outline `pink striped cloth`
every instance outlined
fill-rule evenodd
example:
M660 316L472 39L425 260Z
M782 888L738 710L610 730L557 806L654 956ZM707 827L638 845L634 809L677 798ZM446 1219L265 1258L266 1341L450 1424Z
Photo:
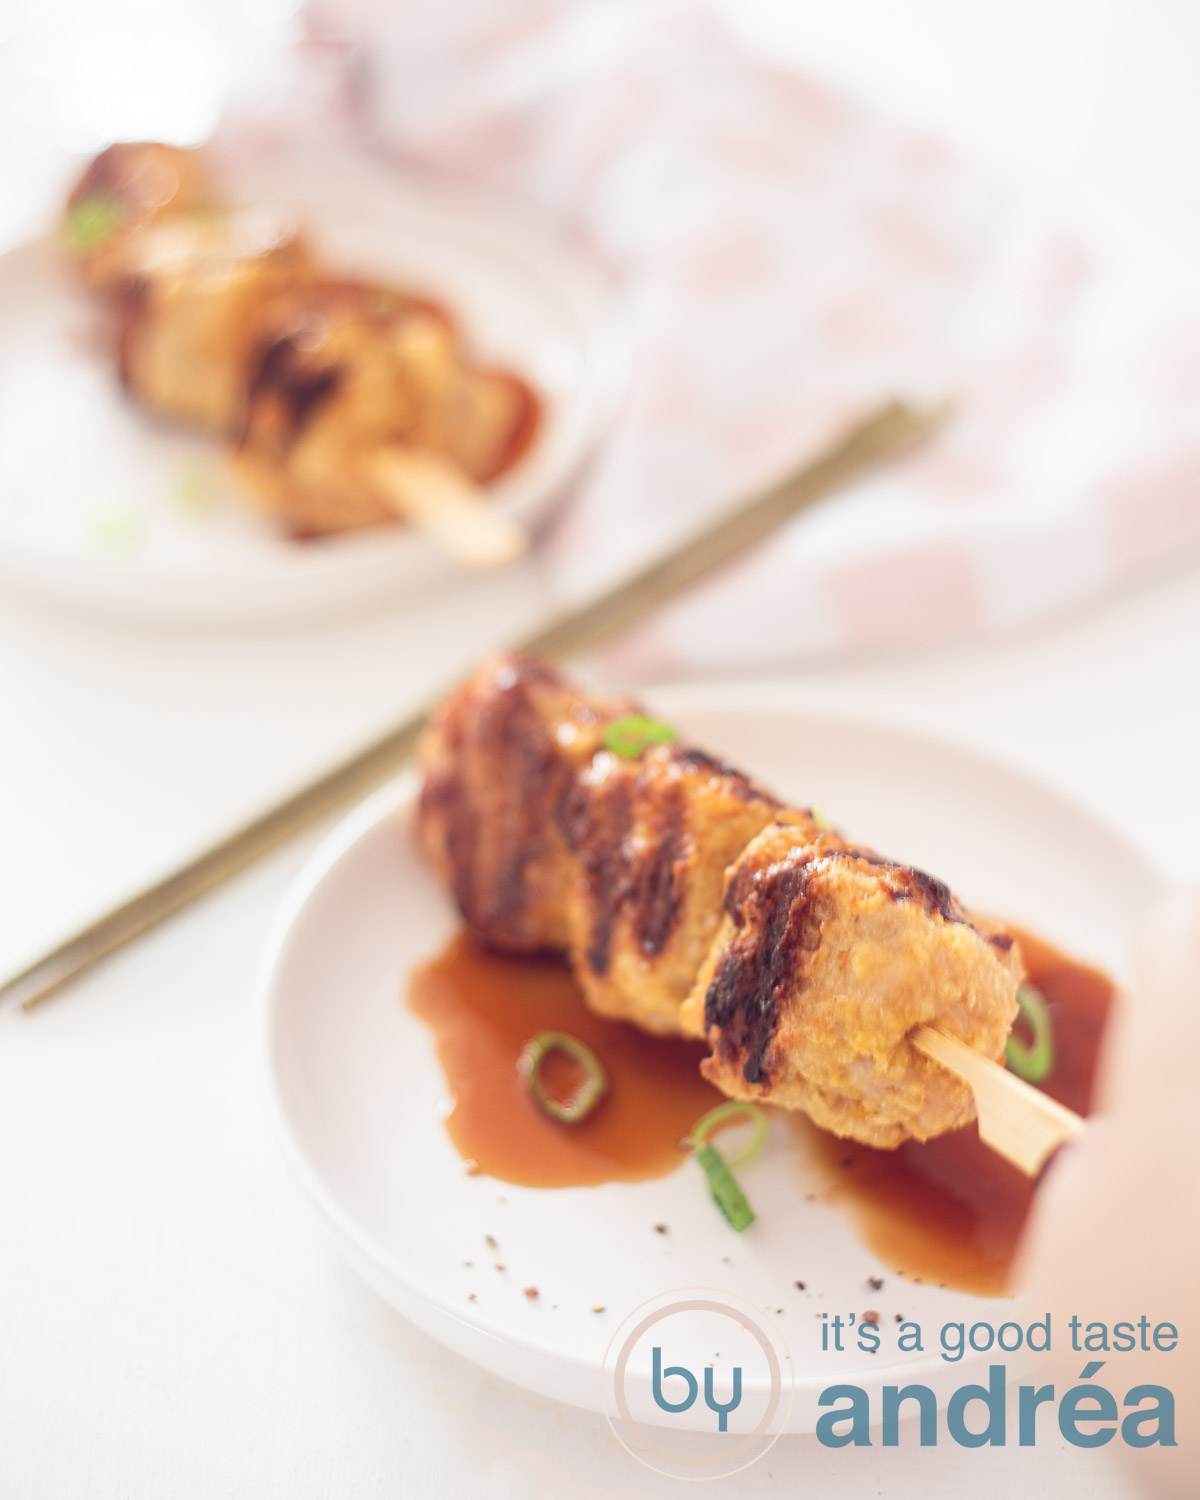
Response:
M549 586L565 602L622 573L718 508L803 460L853 415L890 394L953 399L959 415L937 442L805 517L629 638L619 651L625 675L763 667L1024 625L1116 586L1200 543L1200 283L1166 251L1118 251L1095 233L1063 228L1053 213L957 160L950 152L809 81L749 60L703 11L683 2L487 0L373 6L366 0L314 0L307 13L311 37L345 59L348 104L360 136L421 171L484 186L547 212L591 249L625 284L639 347L634 385L617 427L543 542Z

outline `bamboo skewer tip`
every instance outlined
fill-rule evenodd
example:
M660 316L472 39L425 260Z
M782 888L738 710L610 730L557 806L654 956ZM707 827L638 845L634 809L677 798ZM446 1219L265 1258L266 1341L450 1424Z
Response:
M432 540L458 562L474 570L494 568L515 560L529 549L529 537L524 527L500 508L490 496L455 465L437 455L392 446L375 453L364 465L368 480L388 508Z
M1034 1179L1057 1149L1078 1137L1086 1124L1083 1118L956 1038L946 1035L930 1025L919 1026L908 1038L915 1049L955 1074L971 1089L976 1105L979 1133L982 1141Z

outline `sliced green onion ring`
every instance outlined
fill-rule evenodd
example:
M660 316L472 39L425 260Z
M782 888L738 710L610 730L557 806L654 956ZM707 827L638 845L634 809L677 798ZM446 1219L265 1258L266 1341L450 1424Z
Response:
M123 205L117 199L101 194L93 194L82 199L69 211L65 227L68 246L73 253L81 255L99 246L120 228L125 216Z
M591 1115L606 1094L608 1086L607 1074L595 1052L583 1042L570 1034L554 1031L544 1031L527 1042L518 1059L518 1071L526 1083L535 1102L544 1113L560 1123L572 1125L580 1123ZM553 1051L563 1052L580 1066L584 1074L583 1081L570 1099L561 1102L550 1097L545 1091L541 1077L543 1061Z
M705 1174L711 1196L730 1225L737 1233L744 1230L755 1220L755 1215L740 1188L729 1166L715 1146L703 1145L693 1151L695 1159Z
M615 720L606 727L603 739L604 747L622 759L636 759L645 749L654 744L673 742L676 737L674 729L662 721L638 714L630 714Z
M1052 1016L1047 1001L1034 986L1024 982L1019 988L1017 994L1019 1017L1033 1032L1033 1045L1027 1048L1015 1035L1010 1035L1006 1044L1006 1063L1008 1068L1025 1081L1036 1084L1045 1080L1053 1070L1055 1059Z
M757 1105L747 1101L729 1101L709 1111L693 1127L690 1137L691 1148L698 1153L707 1143L709 1135L736 1119L751 1123L754 1128L754 1134L749 1144L736 1155L728 1159L728 1166L732 1168L746 1164L759 1153L768 1133L768 1123L765 1111Z

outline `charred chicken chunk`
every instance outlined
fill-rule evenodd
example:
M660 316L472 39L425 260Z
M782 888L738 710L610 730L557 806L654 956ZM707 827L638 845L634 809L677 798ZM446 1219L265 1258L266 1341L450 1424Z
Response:
M679 1033L680 1010L719 925L725 868L775 815L779 805L734 768L693 749L665 743L646 750L636 759L624 760L607 751L598 752L578 776L561 814L567 848L578 862L578 874L566 888L571 962L589 1005L601 1014L629 1019L650 1032Z
M439 309L418 299L366 284L327 282L303 288L277 304L263 326L248 381L246 418L234 459L239 473L262 505L284 516L296 530L311 532L339 531L380 524L397 518L387 470L389 456L419 453L436 455L475 482L494 478L525 440L537 406L531 392L516 378L473 367L464 358L455 327Z
M587 698L566 685L551 666L512 655L489 662L439 706L418 754L424 778L418 813L419 838L435 869L451 888L473 935L489 946L516 951L566 948L570 937L566 897L576 869L560 829L560 812L579 772L600 748L605 725L629 711L630 705Z
M805 1110L819 1126L877 1147L894 1147L907 1137L925 1139L965 1124L975 1116L972 1096L964 1083L914 1050L906 1039L913 1027L927 1022L998 1062L1017 1010L1016 991L1023 972L1018 951L1009 935L966 913L942 883L910 867L894 864L800 817L775 823L753 840L728 872L720 929L681 1013L685 1029L708 1040L714 1050L701 1071L733 1098L758 1099Z

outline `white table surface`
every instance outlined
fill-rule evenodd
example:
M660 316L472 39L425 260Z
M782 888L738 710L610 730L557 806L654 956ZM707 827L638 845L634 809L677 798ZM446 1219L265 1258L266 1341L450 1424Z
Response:
M33 1015L0 1014L0 1497L208 1500L212 1497L591 1497L675 1492L626 1457L600 1419L528 1396L452 1357L391 1312L341 1262L288 1176L267 1125L248 1012L262 933L316 832L109 963ZM303 632L232 637L146 634L0 599L0 905L5 956L32 951L91 909L101 889L131 887L384 725L492 641L531 622L540 600L532 567L416 610ZM1200 879L1200 802L1194 786L1200 726L1200 560L1028 637L806 671L768 685L782 701L910 725L1003 756L1072 795L1127 834L1173 878ZM1196 233L1196 199L1153 131L1177 140L1170 102L1105 112L1095 100L1127 6L980 5L982 32L967 31L942 0L913 3L915 39L890 39L886 81L876 51L855 73L853 23L884 24L888 8L862 0L843 8L797 5L790 30L774 6L744 7L758 34L795 56L806 48L834 75L879 88L1000 155L1037 154L994 127L1004 82L1025 86L1049 152L1069 165L1090 154L1160 201L1178 233ZM1043 1444L1035 1450L823 1450L810 1438L783 1439L760 1466L705 1493L863 1496L1134 1500L1139 1492L1100 1454ZM1061 41L1086 24L1094 58L1052 97L1034 54L1045 27ZM1003 56L973 87L927 88L931 34L949 63L978 69L980 48ZM1146 101L1170 72L1170 46L1130 63ZM1173 0L1155 0L1160 22L1180 12ZM764 684L739 682L729 692L756 694ZM671 711L669 689L646 695ZM1130 171L1143 154L1156 170Z

